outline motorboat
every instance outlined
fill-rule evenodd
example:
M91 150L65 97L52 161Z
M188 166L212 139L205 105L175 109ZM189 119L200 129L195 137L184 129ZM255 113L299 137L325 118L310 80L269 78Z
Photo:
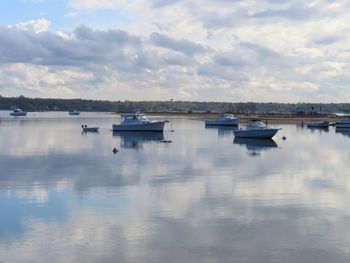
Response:
M335 127L338 128L343 128L350 129L350 118L346 118L344 119L339 121L335 123Z
M69 111L68 114L72 116L79 115L80 115L80 112L79 111L71 110L73 111Z
M249 123L243 128L233 131L235 137L238 138L264 138L266 139L271 138L281 129L271 127L267 125L260 121L253 121Z
M83 132L86 132L84 133L89 132L98 132L99 131L99 127L87 127L87 125L83 126L85 125L82 125Z
M23 111L22 110L18 108L18 109L13 110L10 114L12 116L26 116L27 114L27 112Z
M151 120L148 118L142 113L136 113L132 114L122 114L121 117L121 123L119 124L113 124L112 128L113 130L114 131L138 131L159 132L163 132L165 124L168 121L161 121Z
M328 121L313 121L306 123L306 126L309 128L328 128L330 124L329 123Z
M207 120L205 121L205 125L220 126L237 126L239 123L239 118L234 116L233 114L220 114L217 119L213 120Z

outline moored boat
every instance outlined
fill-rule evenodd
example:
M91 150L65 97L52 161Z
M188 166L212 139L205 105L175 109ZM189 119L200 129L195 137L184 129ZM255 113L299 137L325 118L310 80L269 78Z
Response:
M121 123L119 124L113 124L112 127L113 131L146 131L159 132L163 132L165 124L166 121L161 121L151 120L141 113L136 113L132 114L122 114L121 117Z
M68 114L72 116L76 115L80 115L80 112L79 111L71 110L73 111L69 111Z
M89 127L82 125L83 132L98 132L99 131L99 127Z
M207 120L205 121L205 125L220 126L237 126L239 123L239 118L234 116L233 114L220 114L217 119L213 120Z
M26 116L27 114L27 112L23 111L22 110L18 108L19 109L16 109L9 114L12 116Z
M309 128L328 128L330 124L329 123L328 121L314 121L306 123L306 126Z
M260 138L269 139L273 137L280 129L271 127L267 125L260 121L254 121L249 123L248 123L245 128L241 128L237 130L233 131L235 137L238 138Z

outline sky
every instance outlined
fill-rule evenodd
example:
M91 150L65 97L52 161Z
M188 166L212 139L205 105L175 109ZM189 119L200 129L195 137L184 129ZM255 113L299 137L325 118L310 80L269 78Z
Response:
M0 0L0 95L58 98L75 98L117 100L165 100L247 102L349 102L350 94L350 0L183 0Z

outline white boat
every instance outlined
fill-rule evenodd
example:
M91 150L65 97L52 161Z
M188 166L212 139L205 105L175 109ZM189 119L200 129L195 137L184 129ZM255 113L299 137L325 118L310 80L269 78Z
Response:
M277 128L273 128L264 124L263 122L259 121L255 121L247 124L245 128L243 128L233 131L235 137L238 138L263 138L267 139L271 138L277 133L279 129Z
M345 128L350 129L350 118L345 118L347 119L344 119L335 123L335 127L338 128Z
M27 114L27 112L23 111L20 109L16 109L9 114L12 116L26 116Z
M234 116L233 114L220 114L217 119L213 120L207 120L205 121L205 125L220 126L237 126L239 123L239 118Z
M165 123L167 121L157 121L148 119L144 114L140 113L137 113L133 114L122 114L121 117L121 123L119 124L113 124L112 128L114 132L115 131L148 131L159 132L163 132Z
M313 122L309 122L306 124L308 128L328 128L329 126L329 122L327 121L311 121Z
M80 115L80 112L78 111L72 110L74 111L69 111L68 114L71 115Z

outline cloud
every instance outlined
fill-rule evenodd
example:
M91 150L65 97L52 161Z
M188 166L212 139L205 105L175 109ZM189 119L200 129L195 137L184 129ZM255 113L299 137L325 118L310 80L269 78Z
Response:
M30 20L13 25L9 25L8 27L11 28L15 28L27 31L33 31L34 33L38 33L43 32L48 30L51 23L51 22L46 19L40 19L36 20Z
M153 44L154 44L161 47L171 49L185 54L191 56L197 53L202 53L206 50L205 49L202 45L195 43L185 39L179 40L174 39L168 36L158 33L154 32L156 33L151 34L150 38Z
M89 1L71 0L66 11L77 15L65 19L78 22L83 17L92 19L83 25L63 31L52 31L44 21L23 22L21 26L0 26L0 65L4 78L0 83L3 94L17 94L10 87L21 88L21 93L39 95L57 94L53 85L43 85L57 79L60 89L70 90L65 96L81 96L81 89L87 98L126 99L168 99L170 93L174 99L195 100L256 101L344 101L349 92L346 88L350 69L346 66L350 54L347 50L349 39L347 35L347 11L350 7L346 3L322 0L307 2L301 0L291 1L262 0L240 1L159 0L149 1L139 0L131 1L117 0ZM94 25L95 18L107 13L115 14L120 30L114 26ZM41 76L42 81L36 82L30 75L22 76L20 69L30 72L51 72ZM334 91L341 91L341 97ZM45 25L33 27L32 24Z
M293 5L286 8L280 9L268 9L260 12L254 13L250 16L253 18L283 18L293 20L304 20L312 18L317 14L318 14L317 9L313 8L301 8L301 7L297 5Z
M326 35L324 36L318 36L312 41L316 44L323 45L328 45L333 44L339 42L343 38L342 36L334 35Z
M69 2L69 6L72 8L79 10L88 10L107 9L114 9L119 7L120 8L128 2L129 1L123 0L72 0L70 1Z
M175 4L180 2L183 0L154 0L152 6L157 8L162 7L167 7L167 6Z
M72 33L64 35L48 31L40 32L23 29L8 27L0 27L0 62L5 63L27 63L43 65L80 66L88 66L92 64L108 64L125 65L138 60L134 57L137 56L137 48L140 44L140 39L131 35L125 31L119 30L98 31L84 26L75 29Z

